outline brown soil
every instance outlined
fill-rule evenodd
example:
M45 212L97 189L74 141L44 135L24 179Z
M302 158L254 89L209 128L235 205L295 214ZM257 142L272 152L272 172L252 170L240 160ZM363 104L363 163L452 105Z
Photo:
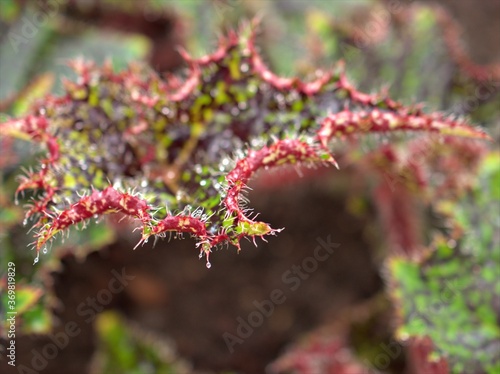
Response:
M113 298L109 308L115 308L145 329L172 339L180 356L190 361L198 371L231 369L246 373L263 373L267 365L281 353L284 348L306 332L324 323L348 306L369 298L381 290L382 284L372 257L372 249L365 238L364 232L371 219L358 219L346 212L344 200L331 192L332 181L323 178L307 185L303 183L278 190L254 190L251 195L252 206L262 213L260 219L286 229L267 243L258 240L258 248L246 242L238 255L234 249L218 251L211 255L212 269L206 268L204 259L200 260L191 239L158 242L155 247L149 244L132 251L133 244L124 239L104 250L91 254L80 263L72 256L64 257L62 271L53 275L56 294L61 301L57 314L63 327L69 321L75 321L83 332L68 345L41 373L86 373L94 348L93 326L76 313L78 305L88 297L95 297L98 291L106 287L112 276L111 269L137 276L124 290ZM230 353L222 336L225 331L237 335L238 316L246 320L251 312L256 310L253 302L267 300L274 289L283 290L287 301L276 306L273 314L242 343L234 345L234 353ZM284 283L282 275L294 265L301 265L304 258L311 256L319 238L328 238L341 245L292 292L290 283ZM18 340L18 363L28 363L31 359L31 349L44 346L48 339L24 337Z

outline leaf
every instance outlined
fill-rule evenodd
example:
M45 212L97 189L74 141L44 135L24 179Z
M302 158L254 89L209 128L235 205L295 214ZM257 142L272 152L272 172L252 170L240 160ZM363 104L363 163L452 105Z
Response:
M194 60L185 51L181 52L189 67L185 76L170 76L163 80L144 67L134 66L116 74L109 63L100 68L80 60L71 63L79 78L77 82L65 82L66 94L58 98L48 97L23 118L10 120L0 126L0 134L29 138L45 146L47 154L37 171L29 173L21 180L18 192L30 189L41 190L26 215L37 217L37 251L57 234L72 226L98 216L118 212L139 220L142 230L141 244L153 236L187 233L197 238L201 257L204 253L208 259L211 248L229 243L238 247L243 236L253 239L280 232L268 224L251 218L244 192L248 182L258 171L285 165L337 165L328 147L333 138L342 143L363 133L426 132L487 139L487 134L460 121L451 120L439 114L426 115L417 107L408 108L380 93L371 95L358 92L347 79L341 65L332 71L318 73L312 82L277 76L267 68L254 43L256 28L255 22L220 40L218 49L212 54Z
M462 197L458 202L450 201L441 203L441 211L448 216L456 237L449 239L439 236L424 257L417 261L407 258L394 258L388 263L393 284L393 296L399 308L400 324L397 333L400 338L405 339L413 337L429 337L435 346L435 354L446 359L452 373L474 372L497 373L500 367L500 328L498 322L500 311L500 291L498 277L500 270L500 221L498 215L500 200L497 181L500 177L500 160L498 152L493 152L483 161L478 182L470 193Z
M9 298L7 277L5 277L0 280L0 285L1 295L0 300L4 310L11 312L15 312L16 329L16 333L43 333L50 330L52 322L50 313L43 303L42 298L44 294L43 290L38 287L19 283L15 285L15 289L14 293L9 295L15 295L15 299ZM4 322L5 332L9 331L10 323L6 318ZM15 314L7 314L8 318Z
M98 347L91 364L91 373L125 373L129 374L150 373L159 373L163 374L188 371L186 364L180 361L175 355L171 347L163 341L135 325L128 323L116 313L112 312L100 313L96 321L96 326L98 337Z

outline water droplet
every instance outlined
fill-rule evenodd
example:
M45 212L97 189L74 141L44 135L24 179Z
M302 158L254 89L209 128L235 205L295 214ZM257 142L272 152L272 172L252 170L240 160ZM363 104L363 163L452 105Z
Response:
M196 164L194 167L195 172L199 174L203 172L203 168L200 164Z
M199 255L199 259L201 259L203 257L203 253L200 253Z
M45 255L47 253L47 249L45 246L42 251Z
M39 256L37 253L37 256L34 260L33 266L34 265L39 261Z
M207 261L206 266L209 270L211 267L211 263Z
M201 180L200 182L200 186L202 186L202 187L206 185L207 183L207 181L205 180Z
M28 222L29 221L25 218L23 221L23 226L26 226Z

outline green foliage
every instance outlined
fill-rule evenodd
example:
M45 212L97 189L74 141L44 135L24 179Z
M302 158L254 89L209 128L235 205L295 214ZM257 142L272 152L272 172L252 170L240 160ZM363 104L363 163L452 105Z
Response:
M446 358L452 373L475 372L497 373L500 368L500 359L497 353L500 349L500 330L498 319L500 312L500 284L497 279L500 272L500 220L498 214L500 206L500 153L492 152L482 163L479 178L472 191L456 202L449 201L441 203L441 211L448 215L454 229L461 233L454 239L438 237L429 251L418 261L400 258L390 260L390 268L394 283L393 295L400 307L401 319L402 324L397 331L398 336L403 339L428 336L433 340L438 357Z
M378 206L395 208L386 215L388 226L405 242L416 243L409 228L415 212L404 203L412 194L429 197L431 209L437 206L454 229L436 238L429 251L391 259L389 265L393 296L399 308L399 339L429 336L436 347L431 359L444 358L453 372L496 372L500 367L496 354L499 349L499 246L500 161L497 152L484 159L480 179L472 191L459 200L440 200L454 195L475 178L475 164L486 147L455 136L487 138L484 133L459 120L394 101L385 93L366 94L357 90L348 80L341 65L314 75L309 83L300 79L276 76L263 62L264 56L278 72L312 71L318 66L345 58L348 72L367 91L390 82L389 93L406 103L422 97L434 108L450 109L472 101L474 120L490 124L500 108L491 97L495 83L490 81L480 103L474 75L461 81L460 61L451 61L441 39L437 13L432 8L414 7L394 12L386 19L376 18L377 32L372 34L361 25L343 24L323 10L309 10L303 5L286 10L285 2L269 2L262 56L254 42L256 28L247 26L220 39L217 52L195 59L182 52L187 70L163 78L141 63L128 65L130 61L144 59L155 41L139 35L102 35L101 28L62 26L69 20L57 14L14 54L6 43L0 44L0 63L3 69L0 110L9 113L2 116L0 147L10 150L0 156L4 184L0 196L0 234L4 240L0 257L27 265L24 236L18 234L23 211L10 200L14 196L16 171L23 165L37 165L22 178L17 195L23 205L33 197L24 222L36 228L36 250L46 255L43 269L57 269L65 248L82 255L115 241L117 230L129 230L129 226L102 227L100 215L117 213L134 218L140 223L142 244L152 237L192 235L207 258L212 248L228 243L238 247L242 238L256 239L279 231L253 217L244 195L249 181L258 171L289 164L336 164L331 152L339 150L369 169L361 171L370 184L380 184L381 174L390 186L374 199L387 198ZM98 316L99 349L92 366L97 373L178 372L180 367L162 344L111 312ZM195 34L187 43L191 50L204 50L212 36L209 24L240 21L247 3L223 2L182 2L180 7L193 15ZM25 271L18 286L18 333L46 333L51 327L51 315L37 278ZM40 9L33 3L24 12L15 0L2 2L1 20L13 25L10 31L19 33L23 24L15 21L22 13L30 17ZM310 350L326 345L325 358L344 357L348 342L326 339ZM103 2L102 14L119 12L139 12L130 2ZM87 55L92 62L72 61L72 71L51 65L53 59L65 59L76 55ZM24 150L18 153L12 137L36 143L38 162ZM45 243L73 226L87 231L72 231L65 245L57 239L50 251ZM287 34L291 43L267 43L275 31ZM0 280L2 306L7 307L5 279ZM335 7L335 17L344 6L317 1L323 7ZM404 132L405 144L397 144L393 132ZM207 10L209 21L198 19L199 9ZM153 2L160 11L170 1ZM355 44L360 31L365 44ZM113 62L103 63L108 54L114 55ZM416 129L424 136L407 136ZM60 2L63 8L79 1ZM431 194L421 193L430 185Z
M98 347L91 366L91 373L126 374L171 374L188 371L186 364L177 360L171 347L164 342L136 326L126 323L124 318L113 312L104 312L99 315L96 324L98 339Z
M2 306L2 310L7 311L15 311L16 325L16 334L45 333L49 332L52 327L52 317L45 305L43 288L21 283L16 284L14 304L8 302L14 300L9 298L7 277L0 279L0 301ZM7 318L12 315L5 314L2 322L6 332L9 331L10 324Z
M176 75L163 80L144 67L133 66L117 74L109 63L100 68L80 60L71 63L79 78L77 82L65 81L66 94L60 98L47 97L33 108L30 115L4 123L0 129L6 135L29 138L46 146L47 157L37 171L28 173L16 191L42 190L25 216L35 218L34 226L38 228L36 247L38 251L57 234L79 223L84 227L90 218L112 213L121 213L142 222L142 243L152 236L187 233L199 238L200 254L208 258L211 248L227 242L237 246L243 237L255 238L278 232L266 223L252 220L244 193L247 183L257 171L287 164L337 164L330 154L329 146L332 140L346 142L361 134L415 131L485 139L487 135L461 121L455 121L437 113L425 114L417 107L406 107L381 93L371 95L360 92L348 81L342 69L317 73L314 81L304 82L298 78L283 78L272 73L264 63L255 46L256 24L251 24L220 40L218 51L195 60L182 52L189 67L184 81Z

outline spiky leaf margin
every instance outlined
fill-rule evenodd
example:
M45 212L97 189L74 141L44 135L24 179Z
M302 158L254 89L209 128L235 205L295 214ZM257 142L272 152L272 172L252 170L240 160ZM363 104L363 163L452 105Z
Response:
M142 226L142 243L152 236L164 236L167 232L188 233L197 238L201 251L208 258L211 248L223 243L231 243L238 247L242 237L254 238L276 233L268 224L251 218L243 194L249 180L257 171L287 164L336 164L327 147L333 138L344 140L361 134L400 131L418 131L479 138L488 138L482 131L438 114L426 115L417 106L408 108L381 93L369 95L357 91L347 79L341 64L330 72L318 72L314 80L306 83L297 78L278 77L267 68L254 43L256 26L255 22L219 41L219 47L213 54L195 59L181 52L189 67L185 77L170 76L163 80L144 67L134 66L119 73L113 72L110 63L100 68L77 60L71 63L79 78L77 82L65 81L66 95L56 98L49 96L34 107L30 115L1 124L0 133L28 139L45 145L47 155L38 170L23 177L17 191L42 190L25 215L34 218L37 229L36 253L56 234L93 217L118 212L139 220Z

